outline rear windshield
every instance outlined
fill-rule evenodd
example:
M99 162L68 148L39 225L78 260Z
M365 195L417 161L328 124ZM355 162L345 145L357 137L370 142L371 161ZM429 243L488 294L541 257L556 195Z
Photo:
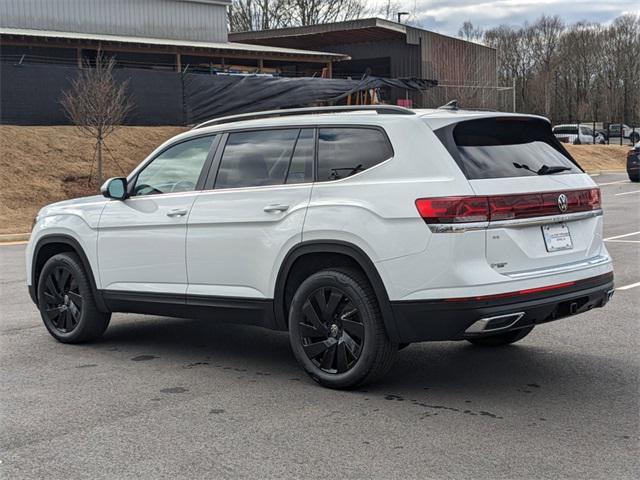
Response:
M438 129L435 133L455 160L468 179L476 179L516 177L547 174L551 172L558 174L582 173L581 169L555 137L548 123L541 119L517 117L499 117L464 121Z

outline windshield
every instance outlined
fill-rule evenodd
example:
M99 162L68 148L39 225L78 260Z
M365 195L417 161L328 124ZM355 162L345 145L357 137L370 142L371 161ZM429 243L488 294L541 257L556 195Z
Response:
M499 117L464 121L434 131L469 179L497 178L555 174L579 173L583 172L554 136L548 123L542 119L523 117Z

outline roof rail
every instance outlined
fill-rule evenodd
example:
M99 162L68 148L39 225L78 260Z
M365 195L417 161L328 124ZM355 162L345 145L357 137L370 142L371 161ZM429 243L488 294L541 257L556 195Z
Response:
M387 114L416 115L412 110L400 106L388 105L363 105L359 106L346 106L312 107L264 111L263 112L249 113L227 116L214 119L196 125L193 129L197 129L217 125L255 119L302 115L309 114L318 114L348 112L359 111L373 111L379 114Z

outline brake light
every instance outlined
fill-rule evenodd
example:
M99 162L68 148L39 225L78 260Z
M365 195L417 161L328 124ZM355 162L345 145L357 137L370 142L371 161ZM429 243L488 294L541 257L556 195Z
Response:
M420 214L425 221L432 224L470 222L486 222L489 218L489 211L487 197L467 196L465 197L449 197L420 199L416 200L416 206Z
M596 210L601 207L601 197L599 188L577 190L562 192L552 192L486 196L463 196L417 199L416 206L423 219L429 224L446 224L466 222L479 222L520 219Z
M493 300L512 297L544 292L570 287L576 285L576 282L571 281L552 285L509 292L498 294L494 294L469 297L462 297L446 299L447 302L483 301Z

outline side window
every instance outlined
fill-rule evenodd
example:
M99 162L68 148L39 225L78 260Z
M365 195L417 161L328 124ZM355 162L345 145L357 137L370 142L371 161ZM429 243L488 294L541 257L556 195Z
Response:
M279 129L277 130L267 130L231 133L228 137L221 160L215 183L215 189L260 186L284 184L299 133L299 129Z
M304 129L301 130L296 143L294 152L290 164L285 183L289 184L313 182L313 170L315 143L315 133L314 129Z
M318 181L337 180L361 172L386 160L393 156L393 151L385 134L381 130L370 128L359 128L338 127L334 128L320 128L319 133L318 158Z
M194 191L205 162L209 154L215 136L197 138L183 142L169 148L160 154L154 159L138 174L135 184L133 195L138 196L177 192Z

